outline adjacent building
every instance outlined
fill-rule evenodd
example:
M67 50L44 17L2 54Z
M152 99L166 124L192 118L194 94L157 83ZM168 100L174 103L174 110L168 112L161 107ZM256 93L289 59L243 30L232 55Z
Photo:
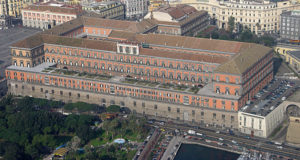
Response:
M300 45L288 43L277 43L277 44L274 48L275 51L279 54L285 57L286 57L287 52L290 51L300 50Z
M298 87L298 89L292 96L288 98L288 101L290 101L290 103L287 107L287 114L289 117L289 125L287 131L286 140L288 143L295 144L300 144L300 134L299 136L300 128L300 98L299 100L300 94L300 90Z
M194 7L186 5L178 5L174 7L166 6L164 6L157 9L148 13L144 18L154 20L158 27L157 29L157 33L163 34L180 35L185 35L194 36L207 27L209 23L209 16L207 12L205 11L197 11Z
M70 21L11 45L12 65L6 69L6 77L8 81L8 89L11 94L58 100L69 102L82 101L107 106L114 104L129 108L134 113L190 122L208 124L214 126L238 129L238 110L261 89L273 79L273 56L272 49L258 44L219 40L213 40L172 35L152 34L153 27L150 23L114 20L82 16L77 19Z
M21 9L27 7L29 5L39 2L39 0L24 1L22 0L1 0L0 3L0 15L3 15L15 17L20 17L21 15Z
M149 4L148 11L150 12L155 10L162 6L166 5L169 3L167 1L161 0L149 0Z
M131 19L137 19L141 18L148 13L148 10L149 0L121 0L121 3L125 5L125 10L126 18Z
M5 27L10 27L12 24L12 17L10 16L4 15L0 15L0 29L7 28Z
M300 4L295 2L289 1L287 0L274 2L266 0L260 0L256 1L248 0L231 0L227 1L221 0L180 0L176 1L170 1L170 4L187 4L192 6L199 10L203 10L207 11L211 18L213 23L214 23L220 28L228 29L228 22L230 17L234 17L236 25L240 24L248 28L253 32L259 35L266 33L278 33L280 26L280 16L283 11L287 11L291 10L300 9Z
M300 10L294 10L292 11L288 11L281 14L281 18L280 27L281 25L280 32L280 37L281 39L286 41L287 42L294 42L299 43L300 41Z
M293 116L289 117L289 126L287 131L286 140L288 143L295 144L300 144L300 134L299 136L300 128L300 116Z
M117 1L104 1L102 2L84 3L82 3L82 9L88 13L88 14L92 14L98 17L104 18L115 19L124 19L125 17L125 6L121 3Z
M285 60L298 74L300 71L300 50L296 50L298 51L288 51L285 58Z
M65 22L67 22L78 17L78 16L82 14L82 11L80 6L72 6L66 5L63 3L50 1L50 2L34 4L22 9L22 17L23 25L27 27L30 27L44 29L49 29L56 25L59 25Z
M277 106L266 106L270 100L264 100L254 106L247 106L247 105L241 109L238 113L239 129L240 132L253 136L261 137L266 138L281 124L286 117L285 113L286 109L286 107L285 103L283 103Z

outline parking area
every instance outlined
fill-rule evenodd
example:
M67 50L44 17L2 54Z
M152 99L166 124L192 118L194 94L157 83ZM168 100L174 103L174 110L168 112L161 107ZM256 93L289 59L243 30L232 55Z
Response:
M18 42L18 41L30 36L38 32L39 32L39 30L20 27L13 27L15 28L3 29L5 30L0 30L0 71L0 77L3 77L4 75L4 71L6 67L7 66L11 64L11 59L9 47L14 43Z
M248 107L246 107L246 111L250 113L252 108L253 110L253 106L258 105L264 105L260 107L267 111L275 108L279 105L296 91L300 84L300 82L296 80L276 79L275 77L270 83L270 84L265 87L256 94L252 100L247 102Z

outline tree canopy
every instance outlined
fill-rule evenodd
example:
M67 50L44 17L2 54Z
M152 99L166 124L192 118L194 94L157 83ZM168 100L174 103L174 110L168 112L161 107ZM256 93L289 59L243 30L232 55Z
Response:
M41 155L50 153L50 151L56 147L65 143L70 140L73 135L77 135L82 140L81 143L83 145L91 139L101 131L91 129L91 126L97 118L97 117L86 115L73 115L65 116L60 113L52 112L50 108L60 107L64 106L61 102L37 99L29 97L19 98L15 98L11 96L6 96L0 102L0 156L2 156L6 159L39 159ZM80 107L80 103L74 106Z

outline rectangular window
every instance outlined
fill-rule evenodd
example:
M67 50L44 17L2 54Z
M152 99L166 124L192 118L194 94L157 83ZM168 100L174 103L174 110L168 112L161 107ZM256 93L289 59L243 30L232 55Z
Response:
M189 105L189 97L188 96L184 96L183 99L183 104L185 105Z
M137 52L137 48L135 47L133 47L133 54L135 54L136 56Z
M239 78L236 78L235 80L237 85L239 82Z

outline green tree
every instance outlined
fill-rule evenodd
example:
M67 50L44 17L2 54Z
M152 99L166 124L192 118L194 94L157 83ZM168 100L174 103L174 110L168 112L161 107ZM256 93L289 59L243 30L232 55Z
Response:
M240 37L240 41L247 42L254 42L254 38L255 34L254 36L253 34L249 29L245 29L241 34Z
M19 145L15 143L7 143L5 147L5 150L4 159L11 160L20 160L27 159L27 158Z
M111 105L107 108L107 112L120 112L120 106L116 105Z
M215 31L211 34L211 38L215 39L219 39L219 33Z
M230 33L232 33L235 27L235 18L231 16L230 15L228 22L228 29Z
M275 38L274 38L270 35L266 34L260 37L260 41L263 45L267 46L271 46L275 45L276 41L275 42Z

